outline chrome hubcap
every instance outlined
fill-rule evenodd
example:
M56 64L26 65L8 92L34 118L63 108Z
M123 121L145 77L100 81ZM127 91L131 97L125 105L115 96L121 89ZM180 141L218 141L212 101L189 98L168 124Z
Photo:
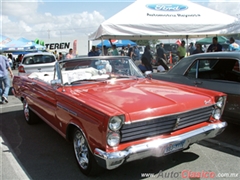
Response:
M87 169L89 163L88 148L86 144L85 138L83 136L78 130L75 134L74 139L74 147L75 155L79 164L80 165L82 169Z
M29 121L29 109L28 104L26 101L24 104L23 110L24 108L24 113L26 121Z

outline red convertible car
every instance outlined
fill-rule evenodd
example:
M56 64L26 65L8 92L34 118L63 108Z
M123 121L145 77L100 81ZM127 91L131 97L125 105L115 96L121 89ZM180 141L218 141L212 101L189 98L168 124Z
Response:
M109 169L114 169L125 163L150 156L159 157L178 151L186 149L192 144L204 139L215 137L223 131L228 124L220 119L226 102L226 95L220 92L193 87L151 79L149 76L145 77L129 57L118 56L112 57L99 57L86 57L56 62L54 72L36 72L19 76L15 76L13 80L13 93L22 100L25 119L28 124L38 123L39 117L54 129L61 135L72 143L75 156L81 171L87 175L94 175L104 168Z

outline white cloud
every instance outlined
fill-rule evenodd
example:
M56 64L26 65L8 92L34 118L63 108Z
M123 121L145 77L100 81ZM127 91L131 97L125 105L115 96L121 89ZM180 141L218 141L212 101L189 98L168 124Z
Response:
M50 12L46 12L41 14L38 12L38 8L41 2L32 1L28 2L3 2L2 5L2 17L0 21L2 25L2 34L16 39L20 37L25 37L29 39L42 38L56 37L61 36L70 37L82 35L86 35L90 32L94 31L105 19L100 13L96 11L90 12L71 13L67 15L54 15Z
M96 11L90 12L85 11L77 13L72 13L65 15L53 15L53 13L49 12L40 13L39 6L43 4L43 2L36 0L15 1L9 0L3 0L0 15L0 27L2 30L2 34L14 38L25 37L29 39L41 38L46 39L50 37L57 37L62 36L71 37L75 36L76 37L84 34L85 35L95 31L100 24L105 20L104 16L100 13ZM199 3L221 12L235 16L238 14L240 18L240 0L231 1L227 0L217 1L211 0L208 2L199 2ZM208 17L211 18L219 18L217 17ZM61 9L58 10L61 11Z
M209 4L208 2L208 7L213 9L236 17L238 15L239 17L240 11L240 1L238 0L233 1L229 0L223 0L219 1L219 0L218 1L214 0L210 0Z

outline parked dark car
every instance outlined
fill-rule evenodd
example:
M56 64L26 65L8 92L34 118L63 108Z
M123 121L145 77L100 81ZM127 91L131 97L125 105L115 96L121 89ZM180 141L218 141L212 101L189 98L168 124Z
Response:
M183 59L169 71L164 73L155 73L151 76L155 79L195 86L223 92L228 95L225 110L223 115L223 119L230 122L240 124L240 52L217 52L213 53L203 53L189 56Z

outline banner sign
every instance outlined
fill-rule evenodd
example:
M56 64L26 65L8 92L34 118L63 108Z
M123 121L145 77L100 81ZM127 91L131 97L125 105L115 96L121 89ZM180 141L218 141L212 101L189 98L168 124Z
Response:
M70 47L70 42L63 42L59 43L51 43L45 44L46 48L47 49L51 50L60 49L69 49Z

